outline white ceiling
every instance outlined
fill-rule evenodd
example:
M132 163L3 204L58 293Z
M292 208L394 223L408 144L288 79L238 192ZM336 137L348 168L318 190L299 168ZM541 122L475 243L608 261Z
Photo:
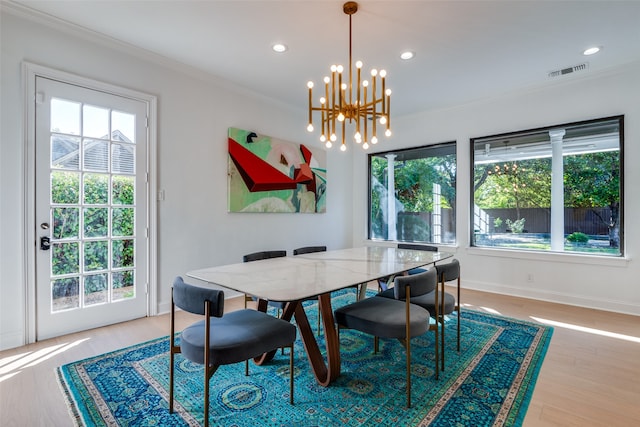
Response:
M578 78L640 60L640 1L516 1L365 1L359 1L359 10L353 17L353 60L362 59L366 68L387 69L387 86L392 89L392 115L396 116L467 103L508 92L534 88L564 80ZM307 108L307 80L313 80L318 86L332 63L348 64L348 16L342 12L343 1L254 1L124 0L60 1L10 0L14 7L33 9L185 64L296 107ZM589 62L588 70L553 78L548 77L549 72L583 63ZM271 52L271 45L276 42L285 43L290 48L284 55ZM407 48L416 52L415 60L403 62L398 55ZM581 55L584 48L602 45L601 53L588 57Z

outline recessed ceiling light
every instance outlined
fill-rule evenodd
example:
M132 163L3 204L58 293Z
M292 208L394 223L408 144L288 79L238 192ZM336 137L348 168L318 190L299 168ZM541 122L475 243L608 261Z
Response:
M405 51L400 54L400 58L404 60L409 60L415 57L415 52L411 51Z
M583 55L587 56L592 55L597 53L602 49L599 47L591 47L583 51Z
M288 50L287 46L283 44L279 43L277 43L272 46L273 51L277 52L278 53L282 53Z

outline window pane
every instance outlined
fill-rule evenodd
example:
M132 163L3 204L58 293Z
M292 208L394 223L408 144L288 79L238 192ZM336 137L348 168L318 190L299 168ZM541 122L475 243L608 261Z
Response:
M84 204L107 204L108 202L109 176L105 174L85 174L83 178L84 182Z
M105 139L109 139L109 109L87 105L83 106L83 136L88 137Z
M69 243L54 243L51 245L52 259L52 275L56 276L61 275L77 273L79 272L79 244L76 242L71 242Z
M127 239L125 240L113 240L113 268L132 267L134 266L134 239Z
M124 270L126 271L114 272L113 275L113 291L112 300L115 301L132 298L136 297L135 296L134 277L134 270Z
M127 144L112 143L112 172L117 173L135 174L135 145Z
M52 209L53 225L53 233L52 238L56 240L65 239L77 239L79 236L79 208L69 208L57 207Z
M134 232L134 208L113 208L112 213L113 213L112 224L112 236L133 236Z
M85 271L89 271L106 270L108 267L108 242L106 241L89 241L84 243L84 261Z
M51 281L52 303L52 312L71 309L79 307L79 277L73 277L61 279Z
M51 101L51 132L62 133L76 135L80 135L80 111L81 103L54 98Z
M455 143L448 143L390 152L371 154L369 158L369 181L371 192L369 196L370 216L369 238L404 242L455 243L456 148Z
M135 115L116 111L112 111L112 140L123 142L135 143Z
M577 123L472 140L473 146L474 208L472 245L543 251L591 253L602 255L621 255L622 218L621 213L621 187L622 117Z
M66 135L52 134L51 137L51 168L58 169L79 170L79 154L80 138L67 136Z
M106 303L108 299L108 274L104 273L102 274L87 275L84 279L84 305L86 306L103 303Z
M106 237L108 233L108 208L84 208L84 238L97 237Z
M56 204L78 204L80 195L80 177L79 173L58 171L53 171L51 174L51 203Z
M107 141L92 139L84 139L83 144L84 153L83 160L83 166L85 170L89 170L107 172L108 170L108 143Z
M112 181L112 203L115 205L133 205L135 195L134 190L134 177L124 176L113 176Z

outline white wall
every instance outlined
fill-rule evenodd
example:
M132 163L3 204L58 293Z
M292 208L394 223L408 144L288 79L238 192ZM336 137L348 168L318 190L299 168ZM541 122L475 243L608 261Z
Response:
M26 252L34 248L24 240L26 223L24 207L26 194L23 80L20 63L27 61L158 96L157 151L158 188L165 190L166 199L158 203L158 301L154 301L160 312L167 310L170 302L170 285L173 278L192 269L241 261L242 254L265 249L292 249L299 246L325 243L331 250L351 246L352 195L340 184L351 180L350 158L337 150L328 153L328 197L326 214L227 214L227 128L234 127L250 129L285 140L313 144L315 139L306 132L305 103L294 109L276 105L218 79L129 48L115 48L112 43L82 32L23 17L3 9L1 17L1 60L0 231L0 350L24 344L27 312L26 291L31 284L26 283Z
M429 112L410 117L394 119L394 147L409 147L456 140L458 144L457 215L457 248L451 248L461 262L464 287L640 315L640 263L634 258L640 251L640 230L637 225L640 214L640 193L637 189L640 179L640 169L637 165L640 158L640 64L636 63L619 70L611 70L600 75L572 76L541 90L532 90L446 110ZM625 223L626 260L559 254L536 254L474 248L469 248L470 152L470 138L617 115L625 115L624 177L626 188L624 213ZM366 225L358 226L360 219L366 217L367 204L366 193L356 189L366 188L366 155L354 157L354 195L356 202L354 213L354 244L362 244L366 236ZM529 274L533 274L533 282L526 281Z

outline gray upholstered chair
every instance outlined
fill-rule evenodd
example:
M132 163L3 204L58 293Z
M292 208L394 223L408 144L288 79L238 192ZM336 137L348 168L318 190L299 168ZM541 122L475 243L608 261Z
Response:
M209 409L209 381L219 366L245 361L282 347L290 347L290 404L294 402L293 385L294 372L293 367L294 354L293 349L296 333L296 327L290 323L256 310L244 309L224 314L224 291L198 287L185 283L181 277L177 277L173 282L170 327L170 370L169 411L173 413L174 393L174 364L175 354L179 353L192 362L204 365L204 426L208 427ZM178 346L175 340L175 307L194 314L204 315L204 320L192 324L181 332Z
M403 277L424 276L424 280L428 281L430 286L433 286L432 290L426 293L419 295L412 294L411 303L418 305L427 310L435 321L429 325L429 329L434 331L436 343L435 348L436 352L436 356L440 356L441 362L444 357L444 342L442 339L444 327L444 320L441 315L443 308L447 308L452 312L456 306L452 296L448 299L445 305L441 304L442 292L438 292L438 277L436 268L431 268L420 273L413 274L406 276L398 276L396 279ZM393 287L379 293L377 296L392 299L397 299L397 290ZM438 377L439 369L436 369L436 380ZM439 337L441 345L439 351L438 344ZM440 364L444 367L444 361Z
M461 316L460 289L460 264L458 260L454 258L450 263L436 265L436 268L440 290L440 294L445 296L441 302L440 311L442 318L442 323L444 326L444 314L448 314L453 311L457 311L457 351L460 352L460 338ZM457 299L444 291L445 282L457 281ZM440 336L442 344L442 370L445 370L445 353L444 348L445 334L443 326L442 331Z
M243 256L243 262L250 262L274 258L286 257L286 250L271 250L269 251L261 251L248 254ZM268 301L268 305L272 306L278 309L278 311L283 310L286 303L278 301ZM245 309L247 306L247 302L256 300L256 298L250 295L245 295Z
M397 296L393 299L375 296L361 300L342 307L335 310L335 319L338 325L338 332L340 328L355 329L374 336L374 352L378 352L378 337L398 339L406 349L406 385L407 407L411 407L411 338L422 335L430 329L430 315L428 311L412 302L413 298L433 291L437 285L432 273L396 277L394 287ZM435 359L436 375L438 374L438 351L436 343L436 355Z

